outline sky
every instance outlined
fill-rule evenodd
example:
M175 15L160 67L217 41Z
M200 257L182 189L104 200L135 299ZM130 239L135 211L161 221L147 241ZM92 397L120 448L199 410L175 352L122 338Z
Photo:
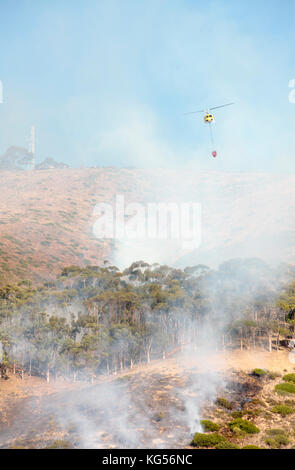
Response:
M0 0L0 77L3 87L3 101L0 105L0 155L11 145L27 146L31 124L36 126L36 161L52 157L73 167L87 166L150 167L182 167L206 171L295 173L295 104L289 101L289 81L295 78L295 0L148 0L45 0ZM215 111L214 144L210 142L209 128L204 124L202 114L183 116L184 112L234 101L235 105ZM218 156L215 160L209 153L217 149Z

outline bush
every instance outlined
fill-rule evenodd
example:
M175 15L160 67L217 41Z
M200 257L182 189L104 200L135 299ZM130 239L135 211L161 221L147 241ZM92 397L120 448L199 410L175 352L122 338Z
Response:
M242 411L235 411L231 413L231 416L234 418L241 418L246 415L249 416L259 416L261 413L261 409L255 409L249 410L251 409L246 409Z
M230 442L230 441L225 440L225 441L220 443L215 446L215 449L240 449L240 447L239 446L235 444Z
M65 440L56 440L49 446L45 447L45 449L64 449L71 448L71 446L69 442Z
M245 415L252 416L259 416L261 414L262 410L260 409L251 409L253 410L246 409L243 414Z
M224 398L220 397L217 397L216 402L218 405L223 407L227 409L232 409L232 405L229 401Z
M205 432L209 432L218 431L220 427L220 426L212 421L208 420L201 420L201 424L203 429Z
M295 413L292 407L285 405L281 404L283 405L278 405L274 406L271 410L273 413L277 413L285 417L286 416L289 414Z
M261 449L261 447L253 445L247 445L243 447L241 448L243 449Z
M288 406L295 407L295 400L294 400L289 399L285 400L284 404Z
M283 435L287 433L286 432L284 429L273 428L275 429L270 429L265 433L269 436L275 436L283 434Z
M244 414L244 412L242 411L233 411L231 414L232 417L235 418L242 418L242 417Z
M287 382L285 383L281 383L276 385L274 390L280 393L290 393L295 394L295 384Z
M217 433L208 434L200 433L196 432L190 444L196 447L214 447L219 444L226 442L226 439L222 436Z
M270 446L271 448L276 449L280 448L289 444L289 439L285 431L280 429L273 429L266 432L267 436L265 439L266 444Z
M263 369L257 368L256 368L252 371L252 375L260 377L265 376L267 373L267 371Z
M230 429L234 432L240 431L248 434L252 434L259 433L260 431L258 427L256 426L251 422L250 421L239 418L238 418L229 423L229 425Z
M295 384L295 373L289 373L291 374L287 374L283 376L283 380L287 382L290 382Z

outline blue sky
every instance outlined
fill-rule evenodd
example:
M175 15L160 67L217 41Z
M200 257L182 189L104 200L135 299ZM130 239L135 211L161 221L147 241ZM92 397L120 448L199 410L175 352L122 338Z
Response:
M49 156L75 166L182 166L205 170L295 172L295 105L288 102L288 82L295 77L295 0L217 0L213 1L185 0L46 0L0 0L0 77L4 90L4 100L0 107L0 154L11 144L26 146L31 124L35 124L37 135L37 162ZM201 115L182 117L180 113L230 101L236 102L234 106L217 111L214 127L215 147L219 154L217 160L210 157L211 147L208 128L203 124Z

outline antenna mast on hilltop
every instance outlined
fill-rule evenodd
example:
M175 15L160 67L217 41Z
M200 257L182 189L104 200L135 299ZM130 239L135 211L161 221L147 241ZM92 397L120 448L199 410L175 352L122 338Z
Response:
M32 126L31 129L29 143L29 152L32 156L32 168L34 171L35 167L35 126Z

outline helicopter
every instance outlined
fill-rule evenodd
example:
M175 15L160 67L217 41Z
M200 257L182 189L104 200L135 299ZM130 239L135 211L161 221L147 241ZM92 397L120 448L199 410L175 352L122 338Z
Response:
M213 145L214 144L213 131L211 125L211 124L215 122L215 120L214 116L210 111L228 106L235 104L236 103L230 102L232 103L228 103L218 106L216 106L206 109L199 110L190 112L182 113L182 115L186 115L198 113L205 113L204 116L204 120L205 124L209 124L210 134L211 144ZM214 150L210 153L215 159L217 156L217 152L218 151Z

